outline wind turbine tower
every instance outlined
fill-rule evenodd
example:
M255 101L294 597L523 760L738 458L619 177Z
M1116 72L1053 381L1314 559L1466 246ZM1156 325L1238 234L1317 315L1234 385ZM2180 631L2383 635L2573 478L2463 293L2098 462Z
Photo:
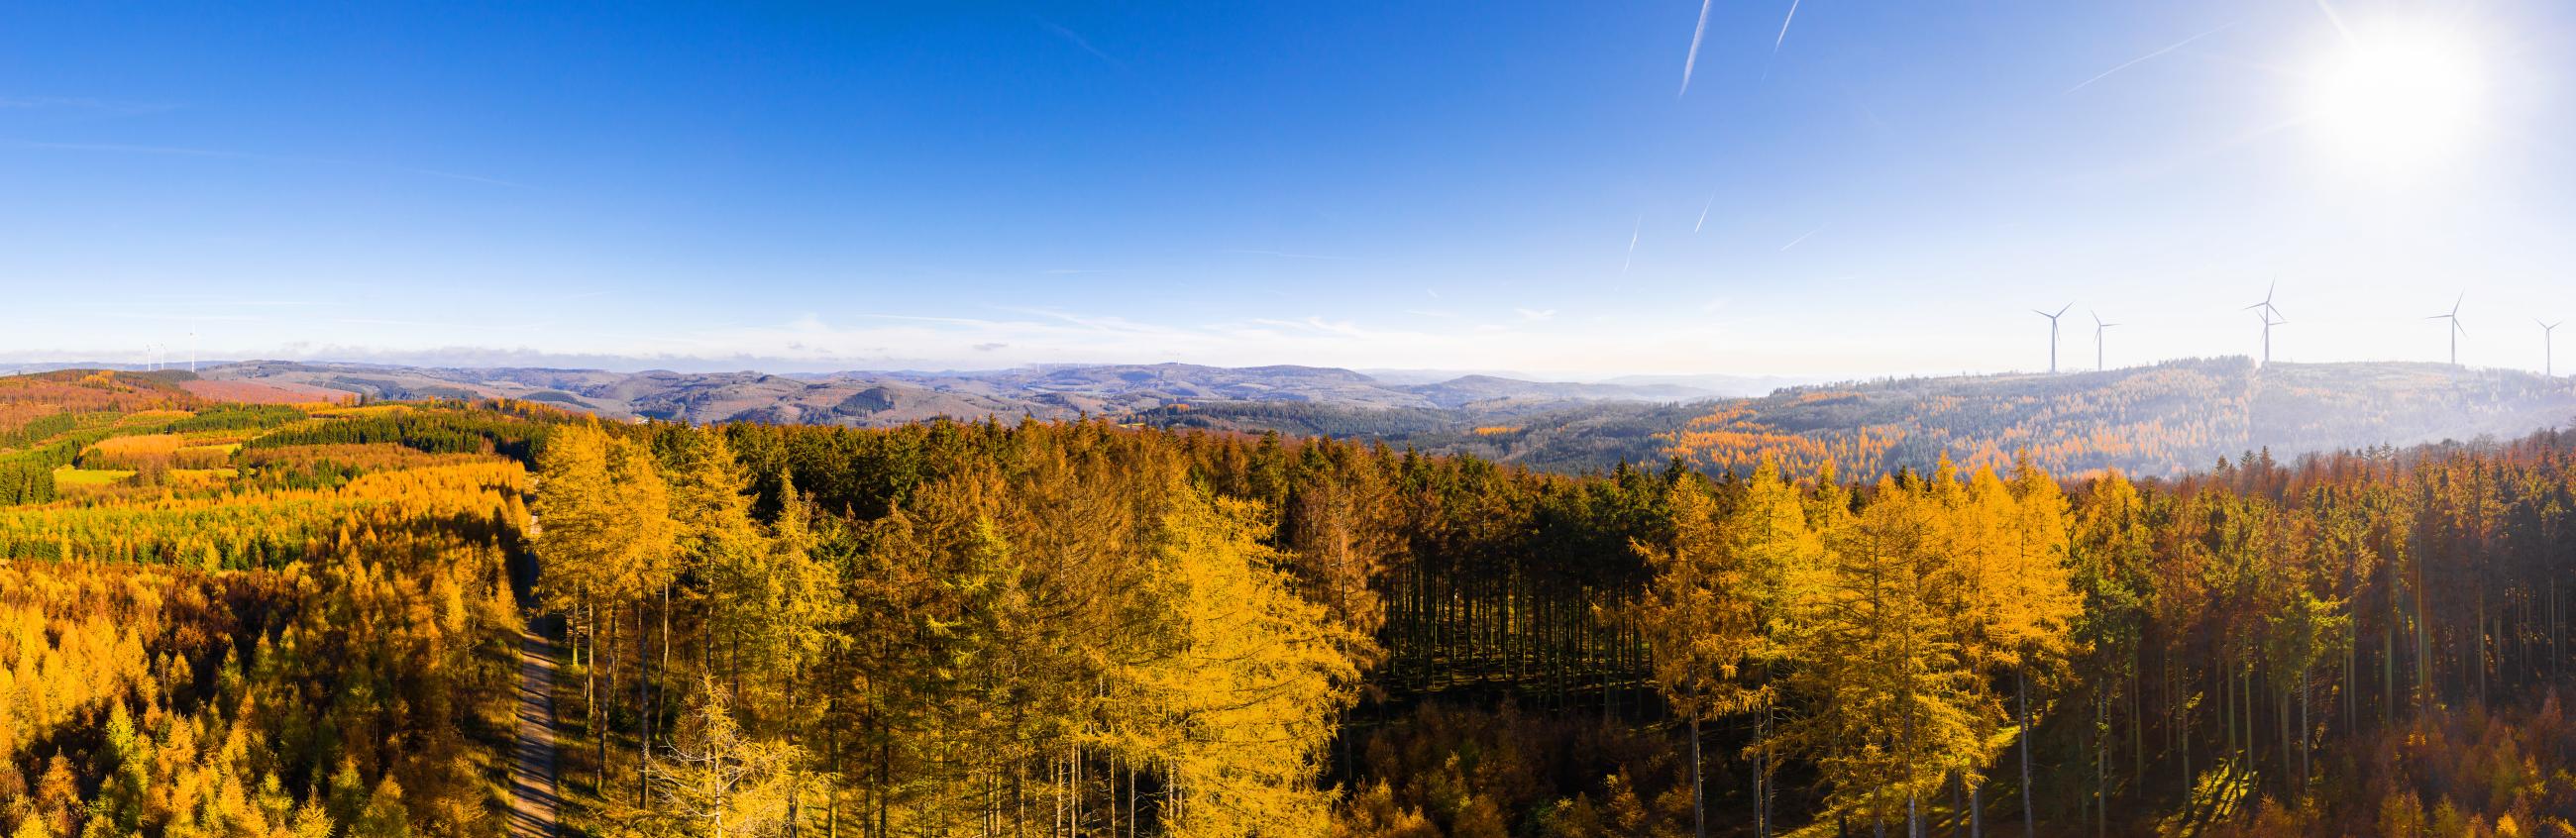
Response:
M2465 296L2464 292L2455 302L2453 308L2446 314L2430 316L2424 319L2448 320L2449 324L2448 334L2450 351L2450 363L2457 367L2457 340L2465 331L2458 318L2458 311Z
M2054 374L2058 372L2057 358L2059 335L2059 318L2072 306L2071 302L2055 313L2050 313L2043 310L2033 309L2034 313L2049 319L2050 323L2050 358L2049 373Z
M2115 323L2106 323L2099 318L2098 313L2087 310L2097 325L2095 338L2097 353L2097 372L2104 370L2103 338L2105 330L2121 324Z
M2562 323L2542 322L2535 320L2544 330L2544 376L2554 377L2554 348L2553 341L2555 328Z
M2255 311L2263 324L2262 339L2262 364L2269 366L2270 334L2272 327L2287 323L2286 319L2272 303L2277 282L2267 286L2266 296L2260 302L2246 307L2246 310Z

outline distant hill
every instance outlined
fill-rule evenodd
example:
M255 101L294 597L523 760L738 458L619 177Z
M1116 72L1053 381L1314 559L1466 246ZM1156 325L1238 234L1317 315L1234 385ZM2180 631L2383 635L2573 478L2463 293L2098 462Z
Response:
M2091 373L1905 379L1787 388L1766 397L1717 403L1664 436L1665 452L1711 468L1748 468L1768 452L1801 470L1830 459L1846 471L1865 475L1932 462L1943 452L1964 463L2003 463L2022 450L2055 472L2080 473L2115 468L2139 475L2171 475L2209 467L2217 460L2267 448L2277 459L2324 450L2517 435L2576 419L2576 389L2570 382L2517 371L2474 369L2422 363L2255 364L2244 358L2168 362L2155 366Z
M2423 363L2257 364L2223 357L2100 372L1889 379L1787 387L1753 398L1722 398L1674 379L1645 379L1626 384L1535 382L1485 374L1395 382L1347 369L1288 366L1230 368L1189 365L1063 365L983 372L691 373L512 368L480 369L260 361L205 366L203 380L263 385L263 390L387 399L502 397L544 402L614 418L884 426L934 419L1105 417L1155 426L1358 438L1562 471L1601 470L1622 461L1659 463L1674 457L1710 469L1749 468L1767 454L1802 472L1830 459L1846 474L1863 477L1931 463L1944 453L1963 463L2002 463L2023 450L2054 471L2079 474L2109 468L2150 476L2179 474L2262 448L2283 459L2314 451L2516 435L2576 419L2576 388L2569 379Z
M205 366L200 375L208 381L253 383L300 392L317 389L377 399L508 398L545 402L614 418L642 417L693 422L735 421L881 426L933 419L1118 417L1174 406L1214 403L1317 405L1368 411L1521 411L1612 402L1678 401L1705 398L1714 393L1678 384L1626 385L1536 382L1480 375L1456 376L1436 382L1398 384L1346 369L1292 366L1231 368L1178 364L1134 365L1059 365L981 372L859 371L793 376L758 373L615 372L540 368L442 368L340 363L253 361Z
M1370 437L1441 453L1464 453L1556 470L1601 469L1622 462L1659 463L1676 456L1705 469L1749 469L1767 455L1802 473L1830 460L1847 476L1868 477L1906 467L1925 467L1945 453L1961 463L2006 463L2020 450L2054 472L2078 474L2112 468L2153 477L2207 468L2219 459L2267 449L2280 460L2315 451L2511 436L2576 420L2576 383L2520 372L2413 363L2276 364L2261 368L2244 358L2186 360L2105 372L1892 379L1784 388L1765 396L1675 404L1627 403L1521 406L1480 403L1449 410L1367 411L1324 405L1200 404L1145 413L1141 419L1156 425Z

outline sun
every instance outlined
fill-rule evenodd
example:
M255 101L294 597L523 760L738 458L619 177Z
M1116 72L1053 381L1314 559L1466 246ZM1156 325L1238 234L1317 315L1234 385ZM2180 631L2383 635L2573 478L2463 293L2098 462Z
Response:
M2456 29L2435 23L2391 21L2353 26L2321 59L2311 76L2308 123L2328 147L2351 162L2393 174L2420 169L2458 155L2473 138L2485 83L2479 55L2472 42Z

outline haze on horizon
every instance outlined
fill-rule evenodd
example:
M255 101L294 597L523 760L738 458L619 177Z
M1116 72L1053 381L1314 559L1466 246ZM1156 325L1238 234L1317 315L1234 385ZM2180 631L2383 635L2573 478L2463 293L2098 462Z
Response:
M653 5L595 9L18 7L0 19L0 286L0 360L132 360L153 342L207 357L601 359L680 367L754 358L797 369L990 368L1059 361L1518 370L1541 376L1713 373L1826 377L2046 368L2046 310L2069 304L2060 366L2091 368L2093 311L2110 321L2108 364L2259 352L2251 304L2278 281L2276 360L2444 360L2442 313L2463 295L2464 364L2539 369L2541 320L2576 312L2571 241L2576 8L2550 2L2003 4L1964 9L1836 3L1666 3L1612 9L1300 4L1293 9L895 6L748 10Z

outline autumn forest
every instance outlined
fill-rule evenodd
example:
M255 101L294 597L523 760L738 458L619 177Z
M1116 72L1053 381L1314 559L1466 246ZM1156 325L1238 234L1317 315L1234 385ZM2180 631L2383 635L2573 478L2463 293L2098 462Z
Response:
M2509 442L2356 450L2283 462L2254 450L2180 477L2050 474L2025 457L1994 467L1933 460L1853 479L1808 453L1707 472L1678 459L1568 476L1352 441L1074 422L932 422L889 429L607 421L520 401L234 404L192 393L185 376L71 371L0 379L0 831L13 838L136 836L1346 836L2503 836L2576 835L2576 726L2562 704L2576 642L2576 437L2549 430Z

